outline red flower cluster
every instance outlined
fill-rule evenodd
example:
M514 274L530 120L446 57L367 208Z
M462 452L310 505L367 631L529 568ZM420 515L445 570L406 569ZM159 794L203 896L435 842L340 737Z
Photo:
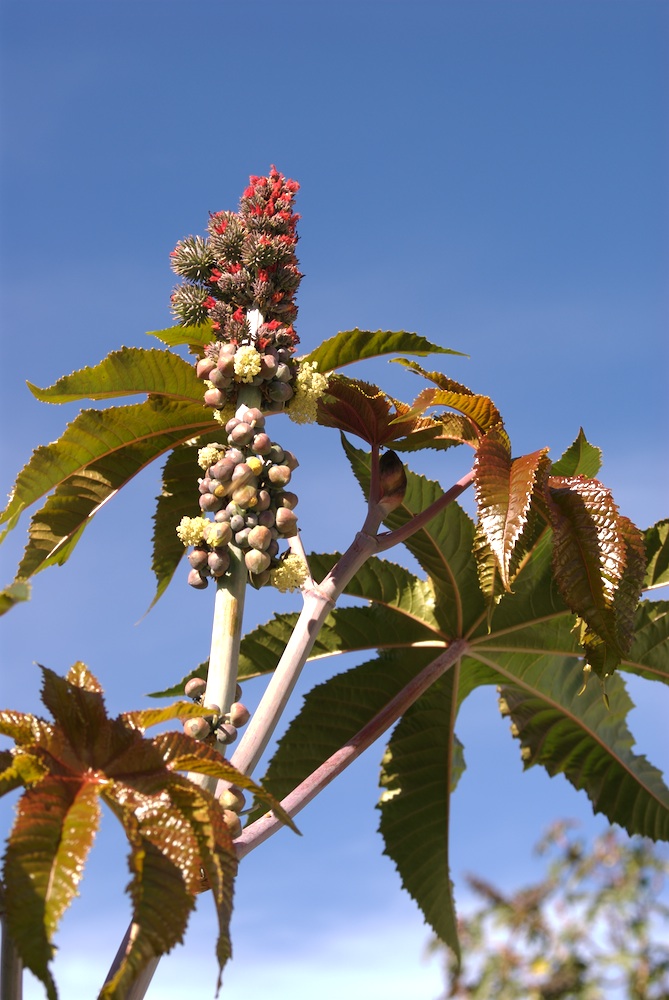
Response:
M223 211L210 215L207 238L190 237L180 242L172 253L172 268L188 282L176 288L172 297L173 310L183 324L196 325L210 319L220 341L239 342L241 322L245 322L245 311L257 307L267 323L276 322L291 329L297 311L294 300L301 276L295 252L297 215L293 210L293 201L300 184L286 178L272 165L268 176L251 176L249 185L244 192L238 213Z

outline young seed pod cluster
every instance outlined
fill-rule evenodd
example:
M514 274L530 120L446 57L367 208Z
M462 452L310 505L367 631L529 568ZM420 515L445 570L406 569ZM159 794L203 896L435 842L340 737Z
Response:
M241 687L237 685L235 696L236 700L230 707L229 711L223 715L204 706L202 717L186 719L183 723L184 732L191 737L216 745L233 743L237 737L237 729L247 723L250 717L249 711L239 700L242 694ZM223 811L223 819L234 839L241 834L242 828L239 816L245 805L245 796L237 786L231 785L221 793L218 799ZM198 677L189 679L185 686L185 695L198 704L203 704L207 681Z
M211 445L200 452L205 475L199 481L199 504L203 517L199 519L183 519L189 523L176 529L183 542L195 545L187 557L191 567L187 582L199 589L206 588L209 579L223 576L230 567L230 543L242 551L251 584L258 588L269 582L271 570L279 565L279 542L297 534L297 518L294 509L298 501L297 495L286 488L298 463L296 457L271 439L265 430L265 417L258 408L250 408L226 422L227 446ZM195 539L190 529L195 520L199 523Z

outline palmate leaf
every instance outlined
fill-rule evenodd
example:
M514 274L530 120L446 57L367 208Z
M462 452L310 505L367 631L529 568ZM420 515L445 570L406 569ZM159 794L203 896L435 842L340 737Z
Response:
M536 489L541 489L548 470L547 448L513 460L508 438L500 425L490 429L480 443L475 460L475 487L480 529L494 558L502 585L506 590L510 590L512 561L517 562L517 548L529 524L530 509Z
M385 851L394 861L404 886L417 902L436 935L449 946L459 960L460 953L449 865L449 833L450 797L464 768L461 745L454 734L454 723L457 710L457 698L455 694L458 672L452 669L426 692L405 714L393 733L383 759L380 783L384 789L378 805L381 814L380 831L386 844Z
M395 353L410 354L421 356L437 353L464 356L460 352L434 345L420 335L404 331L364 331L357 328L351 331L340 332L320 345L301 360L317 363L319 371L324 372L332 371L358 361Z
M644 589L650 589L669 584L669 519L663 519L645 531L645 542L647 566L643 585Z
M76 894L81 872L99 822L98 789L94 784L66 782L61 779L45 777L37 786L28 789L18 803L16 820L10 834L4 858L5 905L12 937L24 963L45 986L49 1000L54 1000L57 996L55 984L48 967L53 954L52 940L60 918Z
M575 440L558 460L551 465L551 475L558 476L585 476L589 478L596 476L601 466L602 456L601 450L588 442L581 427Z
M428 372L415 362L404 359L395 360L413 372L433 382L438 388L425 390L418 395L411 408L411 414L416 415L433 406L445 406L456 410L468 418L481 434L485 434L490 428L502 423L500 413L490 398L476 393L459 383L436 371Z
M354 434L373 445L388 445L398 438L409 436L414 428L419 426L416 416L403 419L403 414L408 412L409 407L389 397L375 385L342 376L335 376L329 379L327 394L318 401L318 423ZM422 422L419 429L424 430L426 422Z
M171 581L186 551L175 531L183 516L196 516L200 514L197 504L197 481L200 470L197 463L198 450L221 436L220 427L210 433L201 436L195 444L188 443L178 446L169 454L162 473L162 489L158 498L154 516L152 568L157 582L156 592L150 606L154 606Z
M22 511L53 490L44 507L33 517L28 545L19 569L19 578L26 578L48 565L65 561L85 526L106 501L152 461L173 448L199 435L211 432L211 418L204 406L193 403L164 401L153 398L142 403L100 411L83 410L57 442L37 449L18 477L8 506L0 517L0 523L7 523L7 531L14 527Z
M165 350L124 347L111 353L96 366L88 367L62 377L50 387L41 389L28 382L28 386L35 397L42 402L64 403L85 398L96 400L101 400L136 394L156 394L169 399L196 403L201 401L203 389L193 367L177 355Z
M610 822L619 824L631 834L641 834L656 840L669 840L669 792L658 769L652 766L644 756L632 753L634 739L626 724L626 716L633 705L626 692L622 678L616 675L607 681L608 706L595 685L589 685L583 690L580 671L577 666L565 663L562 671L556 670L552 657L526 656L522 669L508 661L498 661L500 666L508 666L508 676L517 675L521 684L505 683L501 688L504 705L514 723L526 768L538 763L544 766L551 776L563 773L576 789L585 791L592 803L593 809L606 815Z
M568 477L551 477L549 481L548 508L553 529L553 563L556 579L565 600L584 623L582 640L588 663L601 678L611 674L631 643L631 623L642 588L645 566L645 557L642 535L629 520L620 516L609 491L597 481L580 476Z
M251 790L295 830L293 822L269 794L234 768L215 749L180 732L164 733L150 740L143 736L142 727L176 716L194 714L199 706L181 703L157 710L107 717L100 685L84 664L75 664L65 679L44 668L43 700L55 719L52 723L18 712L0 711L0 732L14 737L18 749L10 763L3 754L0 793L25 784L4 862L8 927L23 961L45 985L50 1000L55 1000L56 990L49 967L53 937L62 914L75 894L98 821L100 797L111 807L123 825L130 843L131 891L134 919L140 925L113 982L105 987L102 996L121 1000L131 979L149 959L170 949L182 936L196 894L202 887L202 874L212 888L220 927L217 953L223 962L229 953L228 925L237 857L219 805L210 794L177 772L182 769L214 775Z

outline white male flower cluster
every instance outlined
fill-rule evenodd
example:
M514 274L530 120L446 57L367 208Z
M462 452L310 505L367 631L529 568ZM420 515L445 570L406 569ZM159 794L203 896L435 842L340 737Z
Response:
M175 531L184 546L197 545L201 543L204 539L206 530L209 523L208 519L201 517L193 517L183 516Z
M301 362L295 381L295 394L290 406L287 410L288 415L295 423L302 424L315 422L317 415L317 400L322 397L327 388L328 382L327 376L317 372L317 362Z
M249 345L239 347L234 355L234 372L236 381L244 383L251 383L256 375L260 374L261 366L261 357L258 351L253 347Z
M283 593L294 590L302 585L306 579L308 574L308 569L303 559L297 553L290 553L283 559L282 559L279 566L271 571L270 578L270 584Z
M198 465L204 470L215 464L223 455L223 451L216 445L208 445L198 450Z

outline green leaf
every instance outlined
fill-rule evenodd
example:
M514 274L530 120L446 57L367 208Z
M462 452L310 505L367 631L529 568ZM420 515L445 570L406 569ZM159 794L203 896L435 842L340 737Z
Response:
M155 337L169 347L188 345L193 353L201 354L204 347L216 339L210 321L197 326L176 326L156 331L148 331L147 335Z
M103 410L83 410L68 427L57 442L37 448L17 479L9 504L0 517L0 523L8 523L10 528L14 527L21 512L53 489L64 484L75 475L90 476L92 490L106 480L107 496L152 460L173 447L212 429L211 414L204 406L182 402L165 402L158 399L151 399L141 403Z
M76 894L84 863L92 842L99 819L98 791L92 783L82 786L46 777L37 786L26 791L18 803L16 820L9 838L4 860L4 878L8 926L23 962L44 985L50 1000L56 998L56 987L48 967L53 954L52 939L64 911Z
M630 651L623 659L622 668L638 674L649 680L659 680L669 684L669 601L660 601L656 602L642 601L637 610L634 628L634 638Z
M588 442L581 427L576 439L563 454L559 460L552 464L551 475L556 476L584 476L590 478L596 476L601 466L602 455L601 450Z
M183 516L196 516L201 514L197 505L197 481L200 470L197 464L198 450L205 445L215 441L218 432L214 431L210 434L201 436L196 445L188 444L180 445L171 452L163 468L161 493L158 497L154 518L152 567L157 583L156 592L149 608L153 607L169 585L185 553L186 549L175 532ZM222 433L219 426L218 437Z
M326 372L335 370L355 362L394 353L411 354L421 356L437 353L464 356L460 352L444 348L433 344L421 336L404 331L364 331L357 328L351 331L340 332L319 346L300 360L317 363L319 371Z
M650 589L669 584L669 519L663 519L645 531L645 542L647 566L644 582L644 589Z
M20 580L16 580L15 582L4 589L0 594L0 615L4 614L18 603L25 601L30 599L31 589L30 585L24 581Z
M621 518L609 491L598 481L579 476L562 478L558 477L550 479L549 510L554 536L554 572L564 598L570 607L584 622L583 644L588 661L601 678L612 673L631 642L630 623L640 594L643 575L642 541L637 530L626 518Z
M62 377L50 387L41 389L28 382L28 387L38 400L51 403L64 403L85 398L101 400L141 393L155 394L178 401L201 402L203 394L203 383L197 377L193 366L171 352L159 349L123 348L111 353L96 366L84 368L72 374Z
M399 652L391 650L370 661L339 674L314 688L305 696L303 706L284 734L261 782L262 786L280 800L285 796L351 738L435 656L435 651L430 649L413 649ZM248 817L250 823L266 810L257 805Z
M530 509L534 493L547 471L546 449L512 460L508 438L501 427L495 426L489 430L481 442L475 460L476 481L475 485L480 527L495 558L503 587L510 590L512 564L517 548L528 525Z
M155 398L143 403L101 411L87 410L80 414L57 442L37 449L28 464L19 475L11 500L0 520L8 523L7 532L14 527L22 511L48 492L54 490L44 506L32 517L28 543L17 575L23 580L47 566L62 563L68 558L86 526L103 505L140 471L167 451L200 434L211 432L211 419L202 406L184 403L163 403Z
M455 909L449 869L449 836L450 796L464 767L461 748L453 733L457 704L457 672L451 670L426 692L405 714L395 730L384 755L380 783L384 789L378 807L381 813L380 830L385 842L384 852L395 862L404 887L420 906L425 918L440 939L450 947L459 960L460 956Z
M626 724L626 717L633 705L627 694L622 679L616 675L607 679L608 707L603 698L598 684L589 684L583 690L581 672L577 664L566 660L560 670L553 656L528 657L521 667L518 658L499 661L509 679L515 675L521 683L503 683L502 695L520 741L526 768L539 763L553 776L562 773L578 789L586 792L596 811L601 812L613 823L617 823L630 833L665 840L669 839L669 792L659 771L642 756L633 753L634 740Z

